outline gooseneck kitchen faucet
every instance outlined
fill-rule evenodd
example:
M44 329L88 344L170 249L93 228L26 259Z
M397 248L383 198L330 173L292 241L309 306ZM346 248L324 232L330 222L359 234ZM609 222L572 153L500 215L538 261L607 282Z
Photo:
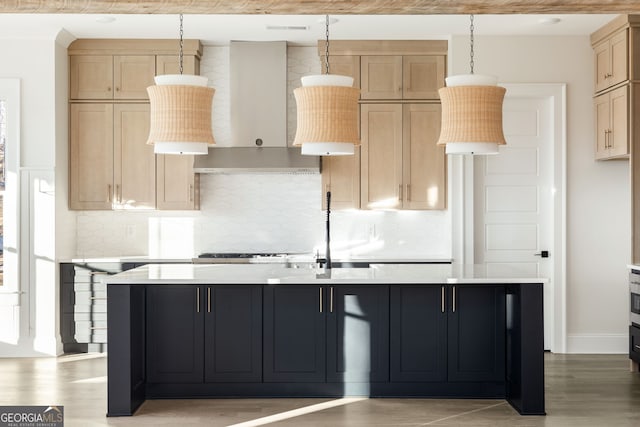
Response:
M331 265L330 240L330 212L331 196L331 192L327 190L326 199L326 205L327 209L326 218L326 238L325 261L325 269L331 270L332 266Z

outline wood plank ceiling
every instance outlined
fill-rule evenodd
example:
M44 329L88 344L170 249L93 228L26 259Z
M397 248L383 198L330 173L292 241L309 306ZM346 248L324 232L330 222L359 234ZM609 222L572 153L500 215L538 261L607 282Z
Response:
M0 13L79 13L124 14L263 14L289 15L324 14L420 15L425 14L435 15L442 14L569 14L586 13L640 13L640 0L467 0L321 0L175 0L1 0L0 5Z

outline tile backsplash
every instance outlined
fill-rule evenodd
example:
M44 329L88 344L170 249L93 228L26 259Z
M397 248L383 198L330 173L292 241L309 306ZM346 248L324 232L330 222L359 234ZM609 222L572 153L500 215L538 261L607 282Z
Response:
M203 252L315 252L316 248L323 250L326 212L321 211L321 175L269 174L201 175L201 210L196 212L180 211L84 211L77 214L77 257L87 257L148 255L152 257L189 258ZM331 218L332 253L336 256L367 256L385 258L449 258L451 253L450 220L447 211L334 211Z
M78 257L127 256L145 255L164 258L190 258L202 252L315 252L316 247L323 251L326 212L321 211L321 177L317 174L248 174L208 175L201 175L201 211L84 211L77 214L76 243ZM385 258L451 258L451 220L449 211L334 211L332 215L332 255L337 256L367 256ZM229 47L205 46L201 66L201 74L209 76L209 85L216 88L212 119L216 141L223 146L230 144L229 113ZM290 143L295 133L295 102L291 91L300 84L300 77L318 71L320 66L316 47L288 47L288 138Z

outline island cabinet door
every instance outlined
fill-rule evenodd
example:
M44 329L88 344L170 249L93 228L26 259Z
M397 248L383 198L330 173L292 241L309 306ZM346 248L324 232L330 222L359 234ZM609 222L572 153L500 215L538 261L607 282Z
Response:
M329 286L327 325L327 382L387 382L389 378L389 287L384 285Z
M446 286L434 285L395 285L390 288L390 374L392 382L443 382L447 380L447 331Z
M203 340L204 336L203 295L203 290L200 286L180 285L152 285L147 288L146 306L147 310L146 326L147 334L147 383L203 383Z
M448 320L449 325L448 330L448 371L449 381L492 381L501 382L505 381L505 340L506 328L505 290L504 286L474 285L456 285L450 287L451 295Z
M205 382L262 382L262 286L256 285L217 285L204 287L205 309L205 345Z
M327 288L309 285L269 285L264 287L264 323L263 327L264 337L264 353L263 378L264 382L325 382L326 371L325 364L326 324L325 320Z

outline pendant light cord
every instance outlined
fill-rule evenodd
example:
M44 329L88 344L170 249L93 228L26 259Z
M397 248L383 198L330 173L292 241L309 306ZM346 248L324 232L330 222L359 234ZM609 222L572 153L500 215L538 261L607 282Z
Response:
M330 74L329 55L329 15L325 15L325 34L326 38L325 51L325 74Z
M470 74L474 74L474 16L472 13L470 16Z
M182 75L183 73L183 14L180 14L179 17L180 22L179 33L179 74Z

